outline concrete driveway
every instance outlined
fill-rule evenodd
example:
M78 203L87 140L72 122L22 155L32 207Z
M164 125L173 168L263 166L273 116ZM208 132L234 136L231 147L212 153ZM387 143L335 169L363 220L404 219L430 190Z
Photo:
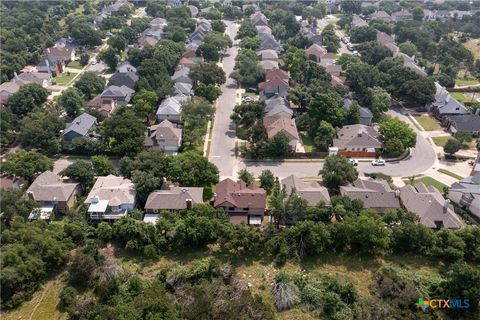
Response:
M227 50L222 62L223 69L225 72L227 79L226 83L221 86L222 93L218 100L212 134L211 149L209 155L209 160L219 168L221 178L232 177L236 174L237 161L235 157L235 129L234 125L230 119L232 113L235 105L237 90L237 86L235 81L229 77L235 64L235 58L238 52L238 47L234 46ZM227 25L226 32L233 41L238 30L238 25L230 21L225 21Z

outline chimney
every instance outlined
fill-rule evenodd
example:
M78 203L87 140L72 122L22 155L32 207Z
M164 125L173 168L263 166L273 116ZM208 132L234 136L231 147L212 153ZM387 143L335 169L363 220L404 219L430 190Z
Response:
M448 209L449 209L450 201L449 199L446 199L443 206L443 213L447 213Z
M359 136L357 137L362 137L362 128L359 128L358 131L357 135Z
M99 201L99 197L96 195L94 195L91 199L91 203L94 204L98 203Z
M27 193L28 197L32 200L34 200L33 192L31 191L27 191Z
M400 197L400 191L401 190L397 189L395 191L395 197L398 198Z
M151 126L147 127L147 135L150 136L151 134L151 127L149 127Z
M16 71L14 72L14 76L17 80L18 79L18 75Z
M192 207L192 201L193 203L192 199L186 199L186 205L187 209L191 209Z

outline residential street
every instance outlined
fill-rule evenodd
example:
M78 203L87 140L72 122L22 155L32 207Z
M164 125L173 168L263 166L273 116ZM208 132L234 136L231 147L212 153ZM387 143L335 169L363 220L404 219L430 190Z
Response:
M235 58L238 51L238 47L234 46L227 50L227 54L223 59L223 66L227 79L226 83L221 86L222 95L218 98L214 124L213 127L211 148L209 156L209 160L219 168L221 178L232 177L236 174L235 144L235 129L233 124L230 119L231 114L235 105L237 86L234 80L229 78L235 64ZM230 21L226 21L227 27L227 33L233 41L238 29L238 25Z

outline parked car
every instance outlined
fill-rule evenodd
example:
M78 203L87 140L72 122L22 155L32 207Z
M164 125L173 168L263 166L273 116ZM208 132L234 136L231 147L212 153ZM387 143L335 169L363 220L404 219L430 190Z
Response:
M353 47L351 45L347 45L347 48L349 51L353 51Z
M353 55L358 55L359 54L357 50L354 50L353 53Z
M250 87L246 89L246 92L251 93L256 93L258 92L257 88L253 87Z
M105 35L109 37L114 35L110 32L106 32Z
M420 107L415 110L417 112L428 112L428 109L425 107Z
M380 159L376 159L371 162L372 166L385 166L386 164L385 160Z
M354 159L349 159L349 161L354 167L358 166L358 162L359 164L358 160Z
M243 101L241 102L252 102L255 100L250 96L243 96L241 100Z

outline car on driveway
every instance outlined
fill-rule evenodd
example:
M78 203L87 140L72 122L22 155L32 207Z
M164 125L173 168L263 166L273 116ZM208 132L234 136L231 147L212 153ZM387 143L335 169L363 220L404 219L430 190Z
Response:
M354 167L358 166L358 160L354 159L349 159L349 161Z
M243 96L241 100L243 101L241 102L252 102L255 100L250 96Z
M385 166L386 164L385 160L380 159L376 159L371 162L372 166Z

